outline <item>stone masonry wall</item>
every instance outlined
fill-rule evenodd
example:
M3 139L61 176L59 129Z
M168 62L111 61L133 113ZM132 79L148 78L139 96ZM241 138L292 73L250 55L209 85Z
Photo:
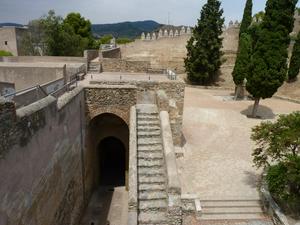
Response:
M82 162L81 151L85 145L83 136L85 135L85 126L82 126L85 122L84 114L85 110L84 97L84 93L81 88L77 88L72 91L60 97L58 100L51 96L45 98L28 106L15 110L14 103L1 101L0 106L0 147L0 224L39 225L66 225L77 225L85 204L84 199L88 198L89 193L84 192L84 180L82 168L85 166Z
M103 113L111 113L116 115L123 119L129 125L129 114L131 106L135 105L137 101L137 91L135 86L131 86L129 85L125 86L113 85L111 86L105 85L94 86L86 87L85 91L87 123L92 119L97 116Z
M137 87L136 93L138 95L146 90L149 91L153 91L156 93L158 106L160 110L165 110L169 112L170 118L171 127L173 139L175 145L182 145L182 122L183 116L184 96L184 92L185 86L184 82L180 81L121 81L117 82L107 81L91 81L91 84L95 85L114 85L119 88L128 86L128 85ZM115 98L116 101L124 102L122 99ZM97 98L90 102L98 102ZM87 108L92 109L88 102ZM116 96L111 94L110 100L113 100L112 96ZM116 110L121 106L116 106L115 109ZM162 95L166 97L161 98L161 93L163 93ZM127 116L125 121L129 121ZM134 98L131 103L133 105ZM92 112L89 113L92 115ZM88 97L85 98L89 99ZM130 110L126 111L129 112ZM119 117L123 118L122 116Z
M106 58L105 58L101 60L102 70L102 71L107 72L140 72L144 73L147 72L148 68L150 68L150 62L148 61L129 61L121 59L116 59L110 58L112 59Z

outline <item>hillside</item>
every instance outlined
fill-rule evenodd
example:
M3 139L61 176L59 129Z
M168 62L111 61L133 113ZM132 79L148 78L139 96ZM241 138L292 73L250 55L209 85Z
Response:
M92 27L92 31L95 36L101 36L109 34L111 34L115 37L123 37L130 38L132 39L140 36L142 32L150 32L155 30L161 26L160 24L156 22L151 20L150 20L145 21L129 22L125 22L110 24L93 24Z
M24 26L22 24L12 23L0 23L0 27L9 26L22 27Z

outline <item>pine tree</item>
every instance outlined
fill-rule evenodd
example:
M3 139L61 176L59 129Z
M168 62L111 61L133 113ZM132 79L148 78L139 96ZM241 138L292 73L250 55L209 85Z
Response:
M255 99L254 108L253 106L252 116L256 117L257 110L261 97L263 99L272 97L273 95L283 83L286 78L287 72L287 48L290 42L289 33L292 31L294 22L294 13L297 0L268 0L266 6L265 15L260 27L259 37L255 45L250 64L250 72L247 77L247 84L246 88Z
M222 63L221 58L222 54L223 54L221 50L222 46L222 38L220 37L222 33L222 28L224 23L223 12L220 1L216 0L208 0L206 4L203 6L200 19L198 19L198 23L194 29L192 36L187 45L187 57L185 60L185 66L188 76L189 81L200 84L207 84L213 81L217 74L219 70Z
M293 49L292 55L289 67L288 77L289 81L292 81L296 79L298 74L299 74L300 66L300 31L297 36L297 38L294 46Z
M242 86L244 80L250 71L249 70L249 63L251 56L252 48L251 37L250 35L246 33L242 33L240 37L239 48L239 52L236 60L234 69L232 74L234 82L237 86L236 91L236 98L240 97L240 93L242 88L241 86Z
M241 24L240 28L240 32L239 34L241 37L241 34L247 32L248 29L251 24L252 20L252 7L253 5L252 0L247 0L244 10L243 18Z

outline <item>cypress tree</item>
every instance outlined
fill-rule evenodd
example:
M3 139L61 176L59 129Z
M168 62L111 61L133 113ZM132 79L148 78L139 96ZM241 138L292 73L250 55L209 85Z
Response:
M250 71L249 70L249 60L250 62L252 48L251 37L250 35L246 33L242 33L240 37L239 48L239 52L236 60L234 69L232 74L234 82L237 86L236 91L236 98L240 97L242 86L244 80Z
M222 63L221 58L222 54L221 50L222 46L222 38L220 37L222 33L222 29L224 22L223 13L223 9L221 9L221 2L217 0L208 0L201 10L201 16L196 26L193 30L192 36L187 45L187 58L185 58L185 67L188 75L188 79L192 82L200 84L208 84L214 80L219 70Z
M240 28L240 32L239 34L241 37L241 34L247 32L248 29L252 22L252 9L253 5L252 0L247 0L244 10L243 18L241 24Z
M273 95L283 83L286 78L287 72L287 59L288 55L287 50L290 40L289 33L292 31L294 22L294 13L297 0L268 0L266 5L265 16L261 24L257 42L256 42L250 64L250 72L247 77L247 85L246 87L249 92L254 97L255 101L252 113L252 117L256 117L257 110L261 97L263 99L272 97Z
M292 55L289 67L288 77L289 81L294 81L299 73L300 65L300 31L297 36L297 38L294 46L293 49Z
M242 95L241 93L242 89L242 84L248 72L249 68L249 64L251 48L251 38L248 34L243 36L244 33L248 33L248 29L251 24L252 20L252 0L247 0L244 10L243 18L241 23L239 37L240 37L237 57L234 69L232 74L235 85L236 85L235 98L236 99Z

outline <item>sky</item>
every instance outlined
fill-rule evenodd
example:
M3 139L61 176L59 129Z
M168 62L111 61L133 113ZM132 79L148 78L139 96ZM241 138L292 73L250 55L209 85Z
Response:
M195 25L200 15L201 8L205 4L207 0L0 0L0 22L12 22L26 24L32 19L36 19L47 13L50 9L54 9L57 15L66 16L70 12L79 12L83 16L88 19L94 24L111 23L127 21L154 20L160 23L167 24L169 19L171 25ZM226 20L226 24L231 20L241 20L246 0L221 0L224 11L224 15ZM253 14L264 9L266 0L253 0Z

